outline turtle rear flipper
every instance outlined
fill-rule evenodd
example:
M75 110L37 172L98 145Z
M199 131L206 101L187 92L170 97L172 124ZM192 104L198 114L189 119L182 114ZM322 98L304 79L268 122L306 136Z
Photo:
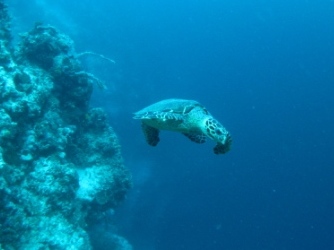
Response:
M145 136L145 138L148 144L152 146L156 146L159 142L160 141L159 136L159 130L144 123L142 123L142 129Z
M205 143L206 139L206 136L204 134L186 133L182 133L192 141L196 143Z

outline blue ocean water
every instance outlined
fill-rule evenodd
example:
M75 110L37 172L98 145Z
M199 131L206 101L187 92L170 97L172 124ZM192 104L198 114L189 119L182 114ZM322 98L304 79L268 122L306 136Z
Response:
M227 249L231 250L266 249L292 250L334 249L334 156L333 152L334 130L334 2L330 0L318 1L303 0L261 1L242 0L236 1L192 0L148 1L112 0L81 1L47 0L25 1L13 0L9 5L14 17L12 28L18 32L29 30L37 20L54 25L73 39L79 52L88 50L110 57L116 61L115 65L96 59L87 62L91 71L108 85L108 91L95 90L92 105L101 106L108 111L111 123L120 139L125 163L133 172L134 186L127 199L116 212L113 219L121 235L127 238L135 249L151 250L184 249ZM168 132L161 133L161 143L155 148L146 145L138 121L132 119L132 113L156 101L172 97L199 100L231 132L233 140L232 150L225 155L215 156L212 151L214 144L209 142L203 145L194 144L181 135Z

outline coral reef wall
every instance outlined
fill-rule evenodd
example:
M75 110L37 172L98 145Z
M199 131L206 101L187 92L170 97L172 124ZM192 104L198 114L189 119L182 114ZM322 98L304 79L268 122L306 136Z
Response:
M82 69L71 40L53 27L37 23L31 31L22 35L19 44L11 45L10 21L5 4L0 0L0 209L0 249L93 249L87 228L103 218L107 211L117 206L124 198L131 185L130 175L123 164L119 143L113 130L108 124L106 115L102 109L89 107L89 102L93 87L97 79ZM131 249L130 245L121 236L111 235L108 249Z

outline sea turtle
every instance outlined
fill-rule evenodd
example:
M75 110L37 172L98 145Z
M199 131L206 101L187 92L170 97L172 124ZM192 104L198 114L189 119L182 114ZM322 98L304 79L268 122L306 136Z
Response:
M208 137L218 143L214 148L214 154L224 154L230 150L232 140L228 131L215 119L211 115L204 106L198 102L193 100L177 99L166 99L153 104L135 113L133 118L142 120L142 127L147 143L152 146L156 146L159 141L159 130L168 130L182 133L192 141L198 143L204 143Z

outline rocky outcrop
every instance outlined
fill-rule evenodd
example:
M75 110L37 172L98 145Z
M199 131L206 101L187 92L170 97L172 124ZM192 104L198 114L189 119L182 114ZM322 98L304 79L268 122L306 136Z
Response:
M0 0L0 172L0 248L9 249L92 249L90 237L87 229L103 217L109 209L115 208L124 198L127 191L131 185L130 175L124 166L117 136L108 123L106 114L99 108L91 108L89 104L91 94L97 79L82 69L73 47L72 40L52 27L37 23L31 31L22 35L21 40L16 46L11 46L10 21L5 4ZM113 235L110 239L111 249L131 249L130 245L121 237Z

